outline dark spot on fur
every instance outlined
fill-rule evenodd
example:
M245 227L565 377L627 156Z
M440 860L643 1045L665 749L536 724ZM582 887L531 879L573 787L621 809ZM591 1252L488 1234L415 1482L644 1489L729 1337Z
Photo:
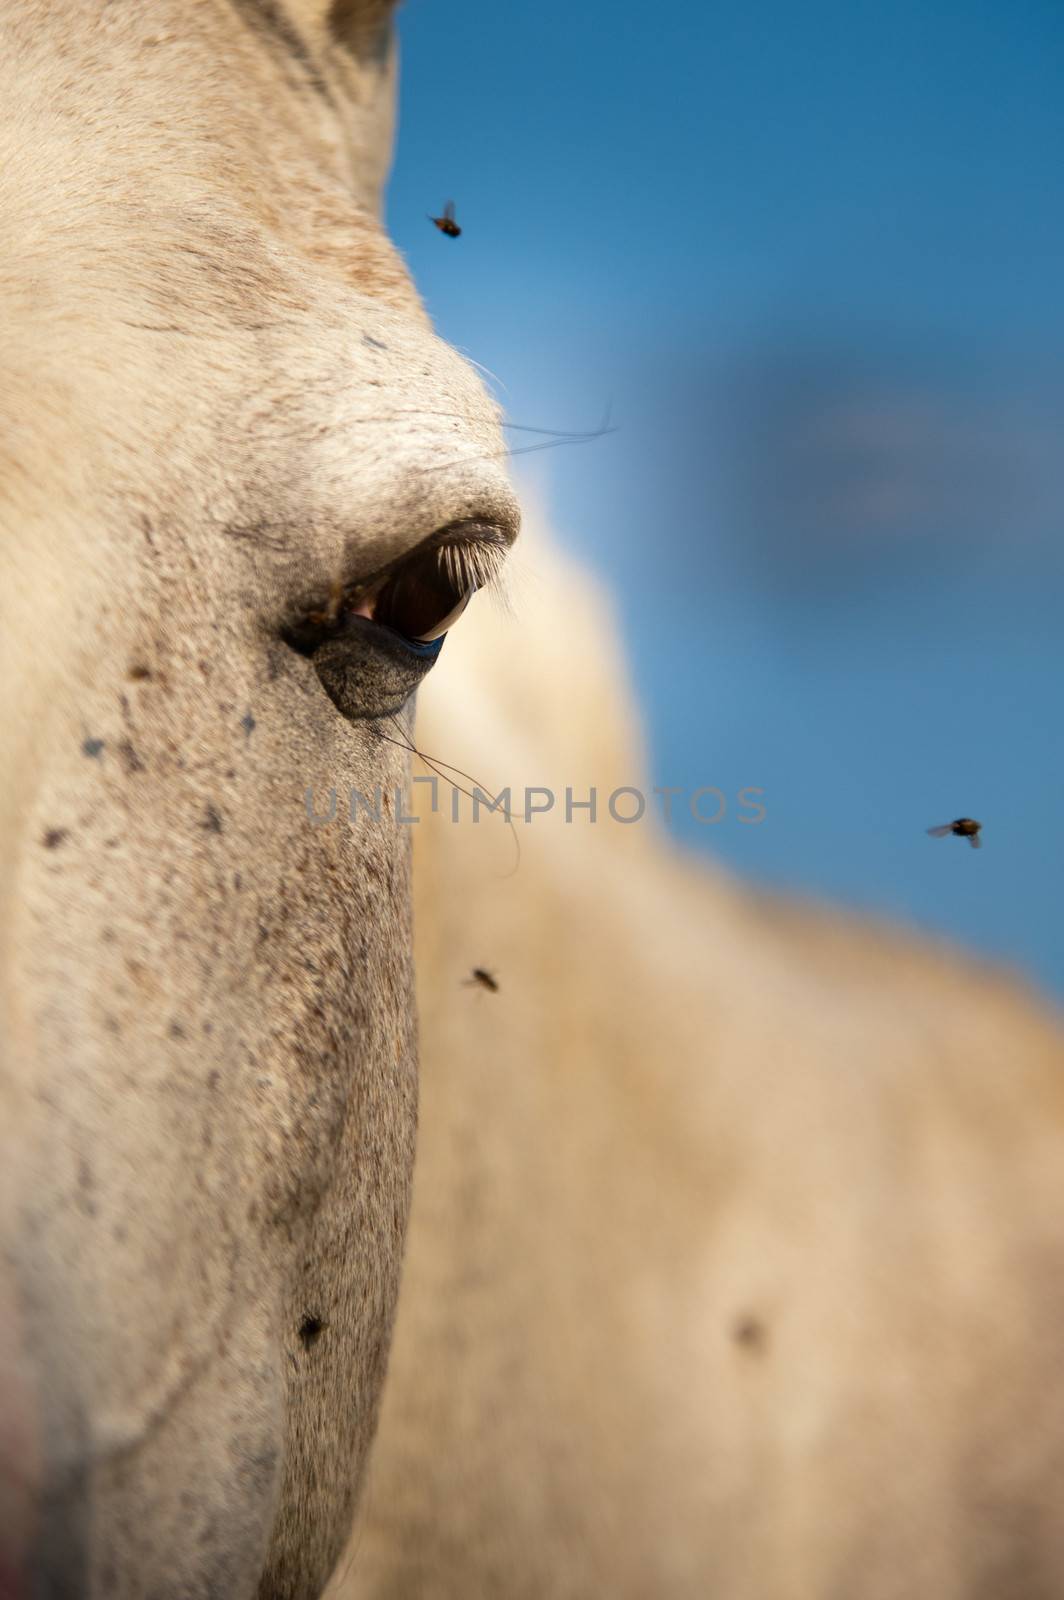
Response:
M214 1091L218 1088L220 1081L220 1073L217 1069L213 1069L208 1075L207 1084L208 1090Z
M173 1018L169 1025L168 1032L170 1037L176 1040L180 1040L186 1038L186 1031L180 1022Z
M120 1025L115 1017L109 1013L104 1016L104 1026L107 1031L116 1035L120 1034L121 1030Z
M152 970L142 962L126 956L125 961L125 967L131 979L141 991L153 995L158 992L158 982Z
M91 1166L86 1157L81 1157L79 1161L78 1176L78 1181L80 1188L86 1191L91 1191L94 1185L94 1179Z
M199 1542L201 1546L210 1549L216 1544L218 1532L216 1519L209 1515L199 1531ZM167 1600L164 1594L149 1598L149 1600Z
M327 1325L321 1318L315 1315L308 1314L304 1316L299 1329L299 1336L304 1348L308 1350L313 1346Z
M248 524L228 524L222 530L224 536L253 543L256 547L283 552L289 550L289 541L281 535L271 531L273 525L263 520Z
M241 720L240 724L249 739L257 724L250 707Z
M752 1354L763 1354L767 1347L767 1330L764 1325L757 1317L747 1314L736 1318L731 1331L734 1342Z
M135 664L130 667L128 674L130 680L135 681L143 681L151 679L152 675L151 671L147 666L140 664Z
M221 816L213 804L207 803L205 814L205 820L201 825L206 831L221 834L224 830Z
M99 759L105 747L105 741L96 738L88 737L82 743L82 753L89 758Z
M240 1445L237 1447L244 1463L244 1477L251 1487L256 1497L264 1496L272 1486L276 1475L279 1453L276 1447L264 1443L248 1450Z
M117 749L124 770L129 776L144 769L144 764L131 742L127 739L120 742Z
M142 532L150 548L154 551L156 548L151 524L149 520L146 516L142 516L140 520Z
M240 872L235 872L233 876L233 889L238 892L242 889L242 876Z
M364 344L370 347L384 351L386 351L390 348L385 343L369 335L364 333L362 337Z
M47 849L55 849L69 837L69 830L62 828L55 828L47 830L44 834L42 842Z

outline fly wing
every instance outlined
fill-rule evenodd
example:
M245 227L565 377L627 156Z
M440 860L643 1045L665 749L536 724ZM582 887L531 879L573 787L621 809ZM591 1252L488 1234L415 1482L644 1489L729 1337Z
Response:
M974 833L969 835L969 842L972 848L975 849L981 848L981 837L979 833Z
M952 822L947 824L931 827L926 830L929 835L933 837L943 837L949 835L952 831Z
M453 200L448 200L445 204L443 211L443 216L445 220L454 221L455 215L455 206Z

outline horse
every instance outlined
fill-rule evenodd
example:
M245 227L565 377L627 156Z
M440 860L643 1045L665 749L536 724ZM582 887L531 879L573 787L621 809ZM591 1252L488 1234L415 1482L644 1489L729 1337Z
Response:
M1051 1595L1064 1585L1057 1517L1064 1432L1058 1375L1061 1029L1047 1006L1002 975L835 914L767 901L676 855L654 826L568 826L559 810L526 828L519 871L498 863L507 830L409 810L414 748L509 783L618 789L639 771L638 737L610 622L590 580L533 533L543 592L508 625L485 602L519 529L495 405L470 365L436 336L379 218L393 132L395 49L387 0L4 0L0 5L0 532L4 548L0 840L0 1595L310 1600L323 1594L825 1597ZM464 986L474 965L499 974L495 994Z

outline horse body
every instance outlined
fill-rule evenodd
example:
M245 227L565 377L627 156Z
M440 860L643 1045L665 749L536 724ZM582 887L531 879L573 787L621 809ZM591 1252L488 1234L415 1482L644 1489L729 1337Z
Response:
M453 825L447 804L416 831L415 926L421 1029L421 1117L413 1210L396 1331L364 1503L331 1595L704 1596L765 1600L1056 1595L1064 1573L1064 1400L1057 1375L1064 1280L1062 1249L1064 1058L1057 1019L995 970L844 915L771 901L677 855L652 827L611 824L602 801L596 823L558 809L523 828L518 872L498 818ZM539 546L514 648L511 624L480 610L448 645L447 668L422 691L417 743L485 780L589 793L645 783L609 622L579 573ZM460 983L475 961L493 966L501 992L482 1001ZM557 628L556 595L565 593L566 628Z
M1064 1571L1052 1510L1060 1482L1060 1033L1001 980L821 916L768 907L673 857L650 828L531 828L518 874L485 828L397 825L410 702L394 723L354 704L342 718L291 627L448 529L517 530L494 408L469 367L435 337L375 214L390 147L393 61L384 0L2 1L0 15L0 533L4 547L0 847L0 1596L309 1597L334 1580L348 1594L722 1593L739 1597L1054 1594ZM609 630L573 573L541 556L551 579L502 649L478 600L430 680L420 741L446 759L514 783L612 787L639 770ZM385 1384L414 1163L416 951L425 1092L414 1211L390 1375ZM377 817L319 825L331 789L382 795ZM490 997L460 983L483 963L501 976ZM410 839L416 841L417 934L411 939Z

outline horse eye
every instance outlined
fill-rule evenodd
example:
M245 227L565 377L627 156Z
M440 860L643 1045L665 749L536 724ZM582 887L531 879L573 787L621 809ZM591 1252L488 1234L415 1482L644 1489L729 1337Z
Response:
M373 620L414 641L427 643L439 638L462 614L476 590L477 584L443 557L441 547L412 556L388 578L375 598L372 612Z
M428 647L437 643L462 614L476 590L490 585L499 573L509 542L501 530L468 523L434 536L375 577L346 587L338 580L326 600L281 630L286 642L304 656L313 656L318 649L368 622L400 641L420 657L436 656Z

